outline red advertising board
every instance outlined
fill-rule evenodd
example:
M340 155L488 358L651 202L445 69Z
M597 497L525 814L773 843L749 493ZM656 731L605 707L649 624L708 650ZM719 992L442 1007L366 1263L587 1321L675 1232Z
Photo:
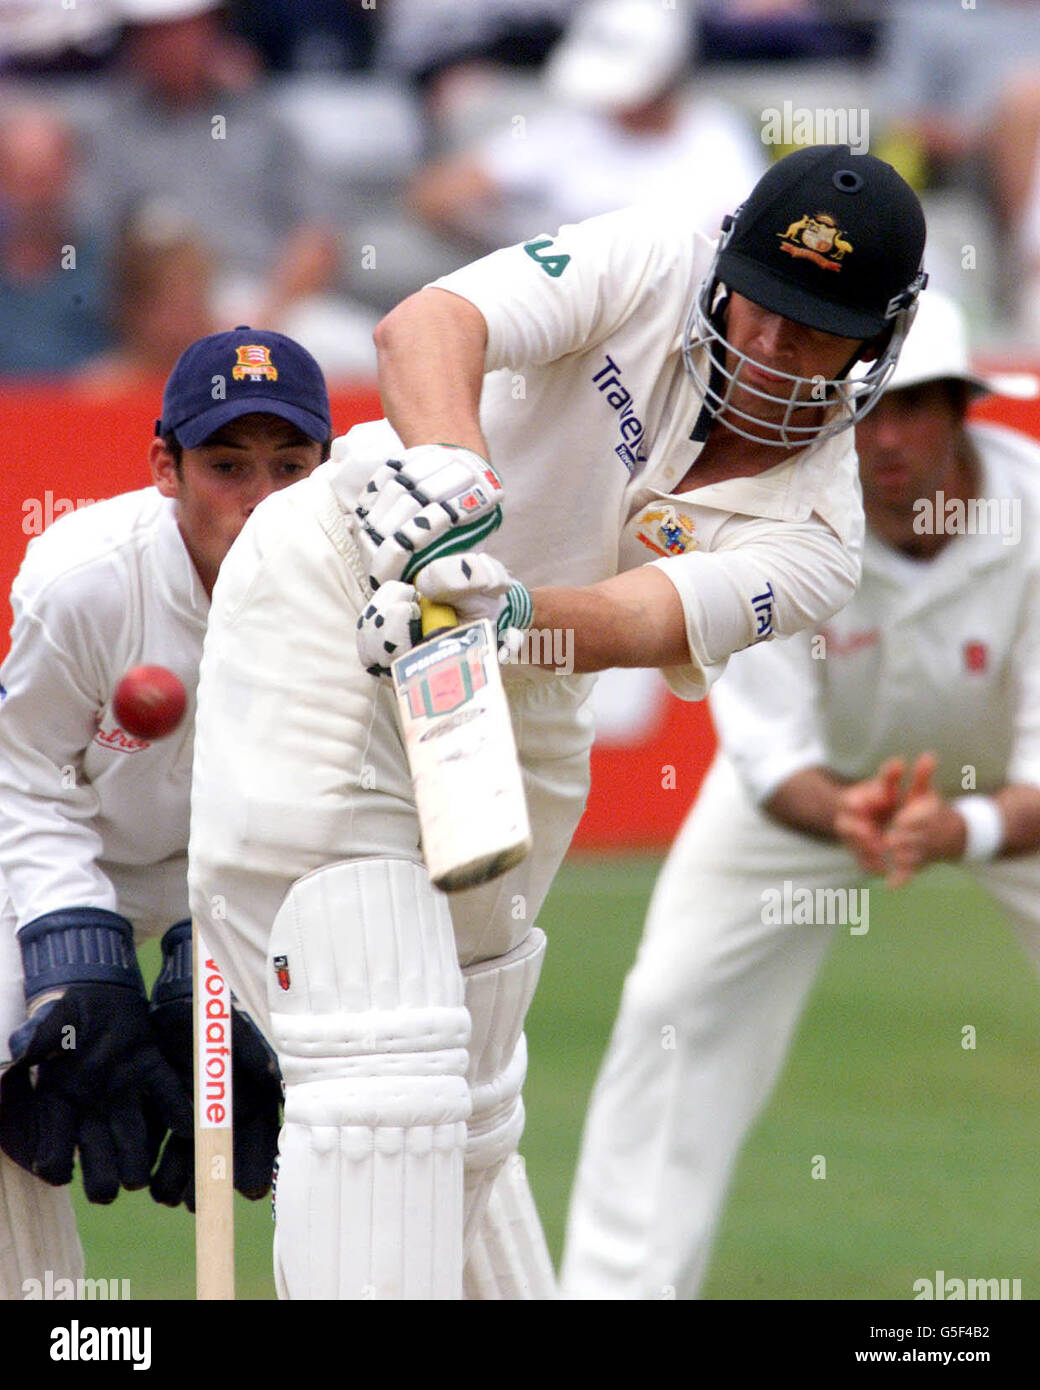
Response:
M28 541L56 517L81 505L150 483L146 461L162 387L159 381L154 389L101 398L66 387L4 388L0 403L0 453L3 481L0 515L0 585L7 593ZM604 850L665 847L678 828L714 752L714 737L706 705L685 703L670 695L656 673L610 673L597 692L601 734L593 753L593 785L588 807L574 844L579 848ZM333 416L337 432L381 413L378 391L370 383L333 392ZM1040 402L990 398L975 409L979 417L1006 423L1040 438ZM1024 364L1004 361L987 365L1015 371ZM0 650L7 651L7 613Z

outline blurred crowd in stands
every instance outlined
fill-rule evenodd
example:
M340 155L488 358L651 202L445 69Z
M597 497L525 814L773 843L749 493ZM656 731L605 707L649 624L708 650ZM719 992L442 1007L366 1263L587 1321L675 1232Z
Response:
M490 0L0 0L0 376L74 379L84 390L116 390L164 375L188 341L239 322L279 328L308 344L333 380L372 375L372 327L391 304L474 255L637 200L680 204L699 228L713 234L767 165L797 143L845 138L891 160L920 191L929 217L928 265L934 282L965 304L978 346L1040 358L1040 0Z

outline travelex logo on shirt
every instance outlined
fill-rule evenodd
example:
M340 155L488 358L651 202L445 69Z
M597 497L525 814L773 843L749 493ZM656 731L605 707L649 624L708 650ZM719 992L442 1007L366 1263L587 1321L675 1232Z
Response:
M764 591L751 597L751 603L756 621L756 629L755 642L767 639L773 635L773 606L774 594L771 584L767 583Z
M623 440L614 450L623 461L629 473L633 473L638 466L646 462L647 454L640 449L644 434L644 423L635 415L631 394L620 382L621 369L608 354L605 358L605 365L591 378L600 393L604 394L608 404L620 414L620 432Z

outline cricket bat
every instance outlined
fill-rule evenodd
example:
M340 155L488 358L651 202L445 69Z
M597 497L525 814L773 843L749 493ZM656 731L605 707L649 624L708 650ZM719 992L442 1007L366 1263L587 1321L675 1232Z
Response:
M432 882L449 893L490 881L522 860L531 847L530 825L508 705L499 668L497 636L489 620L481 619L456 626L457 616L451 608L422 601L424 641L390 665L402 733L411 770L423 852Z

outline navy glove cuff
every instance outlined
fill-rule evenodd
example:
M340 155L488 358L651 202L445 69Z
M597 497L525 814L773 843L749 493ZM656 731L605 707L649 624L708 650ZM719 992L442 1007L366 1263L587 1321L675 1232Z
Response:
M58 910L38 917L21 929L18 935L22 956L27 1002L47 991L73 984L97 983L126 986L144 995L145 988L134 947L132 925L118 914L102 909L84 907Z
M162 966L153 988L151 1000L153 1007L190 998L193 986L192 923L189 918L174 924L161 938Z

